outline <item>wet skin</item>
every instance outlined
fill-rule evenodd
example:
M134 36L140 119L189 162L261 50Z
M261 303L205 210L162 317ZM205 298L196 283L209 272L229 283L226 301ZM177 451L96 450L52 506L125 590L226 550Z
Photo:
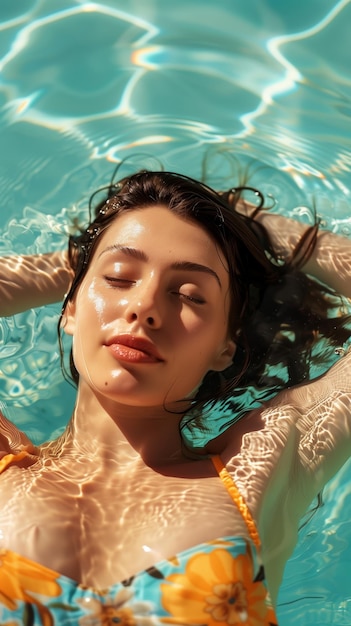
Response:
M224 489L209 460L191 460L184 455L179 432L179 400L191 396L208 370L223 370L230 362L236 346L228 335L229 289L226 262L209 235L195 224L179 218L162 206L133 211L118 218L101 238L88 271L65 316L64 328L73 338L74 356L80 379L75 412L63 437L34 451L30 466L9 468L0 478L0 547L8 548L91 586L106 587L188 547L225 535L248 536L243 520ZM346 360L319 381L282 393L261 412L256 411L208 445L206 452L221 454L258 524L264 544L263 553L272 594L275 598L285 562L295 543L299 518L315 494L347 458L350 437L349 418L350 394ZM10 450L19 445L13 436ZM10 428L3 424L4 439Z
M141 406L145 417L148 407L161 407L189 396L209 369L222 370L229 364L235 349L234 343L227 335L229 305L228 276L226 261L206 232L193 223L181 219L164 207L151 207L124 214L116 220L104 235L97 248L91 265L74 301L69 307L64 327L65 331L73 335L74 358L81 377L96 393L131 408L132 416L136 406Z

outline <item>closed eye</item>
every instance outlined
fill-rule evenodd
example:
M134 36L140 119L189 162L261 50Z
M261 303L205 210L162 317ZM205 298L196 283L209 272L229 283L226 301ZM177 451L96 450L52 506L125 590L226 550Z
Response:
M111 283L115 286L122 287L127 287L132 285L136 282L135 281L128 279L121 278L117 277L108 276L104 276L104 280L105 279L107 283Z
M182 292L175 291L171 293L178 296L183 300L185 300L194 304L200 305L205 304L205 300L202 298L197 296L193 296L186 294Z

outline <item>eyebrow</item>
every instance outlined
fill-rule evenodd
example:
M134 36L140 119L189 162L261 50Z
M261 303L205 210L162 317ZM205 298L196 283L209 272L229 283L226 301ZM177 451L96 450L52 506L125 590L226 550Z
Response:
M205 265L189 261L177 261L171 264L171 269L195 272L199 272L207 274L215 278L220 288L223 288L218 274L212 269ZM147 262L149 259L147 255L141 250L118 244L114 244L106 248L100 253L99 258L106 253L120 252L126 256L130 257L143 262Z

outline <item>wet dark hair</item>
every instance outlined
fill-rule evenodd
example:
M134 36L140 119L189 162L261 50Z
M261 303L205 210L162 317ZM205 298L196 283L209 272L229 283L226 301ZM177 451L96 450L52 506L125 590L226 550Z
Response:
M318 223L308 228L288 260L284 261L277 256L267 231L255 218L264 205L264 199L258 190L254 190L259 202L257 208L249 217L237 211L243 187L217 192L204 184L186 176L166 171L141 171L103 189L103 197L94 208L94 216L87 229L69 240L69 259L75 274L71 287L64 301L62 313L82 282L97 244L105 230L122 213L155 205L163 205L180 217L199 224L217 244L227 260L230 280L230 310L228 322L228 332L238 345L232 365L223 372L208 372L192 404L196 413L219 402L237 412L244 405L240 399L250 384L261 391L262 398L285 387L299 383L308 378L313 357L312 348L318 340L323 339L331 346L342 346L351 333L347 326L349 318L335 311L340 302L330 289L304 274L300 269L313 252L318 230ZM79 377L71 355L70 367L73 380L77 384ZM91 211L96 194L90 201Z

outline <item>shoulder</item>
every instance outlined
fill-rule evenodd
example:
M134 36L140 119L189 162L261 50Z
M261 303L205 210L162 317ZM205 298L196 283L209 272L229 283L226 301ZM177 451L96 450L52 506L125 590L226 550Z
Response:
M37 448L33 444L23 431L20 430L0 412L0 459L9 454L16 454L25 450L28 454L37 456L38 452Z

